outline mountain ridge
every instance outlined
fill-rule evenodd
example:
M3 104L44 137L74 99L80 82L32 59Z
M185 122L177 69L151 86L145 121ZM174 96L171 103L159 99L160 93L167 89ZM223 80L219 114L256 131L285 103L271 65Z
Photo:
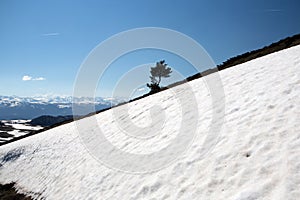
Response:
M95 110L100 110L105 109L120 103L125 100L121 98L106 98L98 97L94 98L82 97L75 97L67 96L63 97L59 96L45 97L30 97L8 96L0 96L0 120L26 119L32 119L44 115L51 115L55 116L60 115L72 115L72 107L73 103L82 109L81 115L85 115L89 113L86 108L93 106L95 107Z

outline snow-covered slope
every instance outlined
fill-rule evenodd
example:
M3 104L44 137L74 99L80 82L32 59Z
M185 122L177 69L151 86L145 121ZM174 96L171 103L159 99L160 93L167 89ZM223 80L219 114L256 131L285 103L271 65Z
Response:
M220 72L225 92L225 112L224 123L215 147L203 157L201 157L202 143L210 123L212 115L212 106L209 94L204 82L200 79L190 82L197 100L199 114L197 134L192 143L183 156L174 162L158 171L149 173L136 174L124 172L106 166L97 161L80 139L78 130L74 123L67 124L28 138L0 147L1 164L0 171L0 183L16 182L20 190L29 192L38 197L43 197L47 199L188 199L235 200L276 199L297 200L300 195L300 58L300 45L265 56ZM130 114L132 121L140 126L150 121L149 108L156 102L161 102L168 119L165 124L166 130L159 135L141 142L122 134L112 117L113 109L96 115L101 128L110 142L120 149L133 153L151 153L157 151L165 146L176 137L176 131L181 114L178 110L178 103L170 91L165 91L131 103ZM95 127L84 127L86 132L96 134ZM92 118L86 118L80 122L88 124ZM175 88L185 95L180 86Z

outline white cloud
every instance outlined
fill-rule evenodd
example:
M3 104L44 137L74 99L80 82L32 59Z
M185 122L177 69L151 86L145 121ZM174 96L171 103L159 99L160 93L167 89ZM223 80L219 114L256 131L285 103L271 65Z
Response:
M45 33L41 35L43 36L56 36L60 35L60 33L54 32L52 33Z
M23 76L22 80L25 81L40 81L47 80L43 77L40 77L34 78L30 76L26 75L24 76Z
M22 80L24 81L28 81L32 80L32 77L26 75L24 76L23 76Z

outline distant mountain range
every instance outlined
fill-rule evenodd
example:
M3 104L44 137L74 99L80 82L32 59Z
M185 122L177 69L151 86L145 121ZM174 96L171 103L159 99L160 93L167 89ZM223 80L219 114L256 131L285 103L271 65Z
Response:
M118 104L124 102L124 99L120 98L108 98L96 97L95 99L91 98L81 97L74 98L70 96L43 96L29 97L7 96L0 96L0 120L23 119L32 119L44 115L50 115L54 116L63 115L72 115L72 106L73 102L80 109L80 113L76 113L83 115L88 114L87 108L90 108L91 106L95 106L95 110L101 110Z

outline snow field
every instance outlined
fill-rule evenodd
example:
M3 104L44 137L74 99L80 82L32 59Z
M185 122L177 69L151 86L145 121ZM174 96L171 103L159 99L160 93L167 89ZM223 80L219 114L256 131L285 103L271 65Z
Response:
M216 145L203 159L201 155L202 145L211 121L212 109L209 93L202 78L189 82L197 99L199 116L197 134L192 144L178 160L161 170L151 173L137 174L127 173L110 168L95 159L80 138L74 123L70 123L21 140L0 147L0 183L16 182L20 190L27 192L38 198L55 199L130 199L134 200L143 199L197 199L264 200L294 200L299 199L300 193L300 70L300 46L297 46L256 59L219 72L224 86L225 98L225 114L224 123ZM155 95L130 103L130 116L133 122L142 128L149 120L149 112L152 102L163 102L162 106L172 120L165 123L165 129L162 133L144 141L122 135L113 118L113 109L96 115L99 125L104 131L109 141L119 149L127 152L139 154L149 154L169 144L176 135L173 130L177 130L178 120L180 116L180 107L169 90ZM85 131L97 134L96 127L87 126ZM13 153L13 157L9 159L2 159L9 153ZM85 118L82 122L89 124L92 118ZM175 88L184 95L185 91L180 87Z

